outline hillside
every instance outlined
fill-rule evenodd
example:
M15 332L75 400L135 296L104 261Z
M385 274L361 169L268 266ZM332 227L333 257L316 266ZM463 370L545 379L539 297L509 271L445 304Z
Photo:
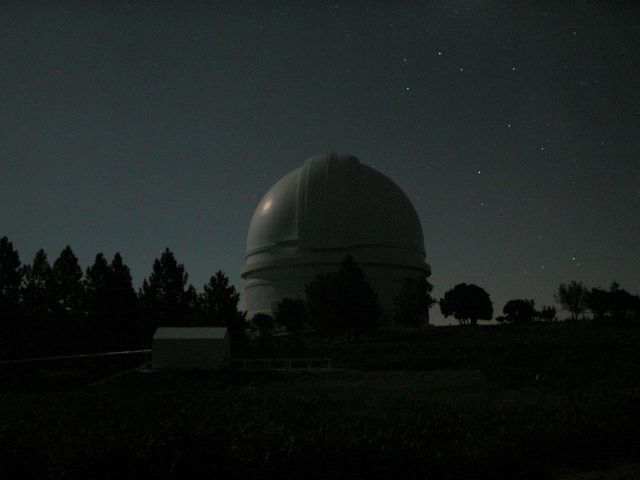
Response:
M137 368L84 386L78 370L35 372L21 383L4 378L0 404L0 461L2 478L177 478L181 477L252 478L296 477L315 478L345 478L378 477L447 479L496 478L597 478L584 472L604 469L603 478L634 478L638 473L640 434L640 327L584 324L551 324L526 327L434 328L419 334L389 334L351 344L307 338L303 345L278 337L267 347L273 356L293 354L333 358L338 370L320 373L254 372L212 372L166 373ZM241 353L260 355L249 347Z

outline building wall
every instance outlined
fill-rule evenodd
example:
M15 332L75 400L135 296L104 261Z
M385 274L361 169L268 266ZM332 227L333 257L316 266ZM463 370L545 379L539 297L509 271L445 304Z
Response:
M228 336L223 339L197 338L171 338L153 339L152 350L152 365L154 369L203 369L218 368L222 366L230 356L230 342Z

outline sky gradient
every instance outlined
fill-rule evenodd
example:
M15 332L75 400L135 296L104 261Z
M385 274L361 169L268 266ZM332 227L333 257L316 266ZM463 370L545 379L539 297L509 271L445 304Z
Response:
M110 259L119 250L138 287L165 246L172 249L199 291L215 270L223 269L241 292L246 233L253 210L272 184L313 154L332 151L351 154L393 179L410 197L422 222L435 297L460 282L476 283L490 292L496 315L510 298L534 298L538 306L550 304L559 283L579 279L589 286L607 287L614 280L633 294L640 294L640 79L640 16L634 3L602 2L318 2L104 2L3 2L0 11L0 233L8 236L26 264L43 247L52 262L69 243L85 269L101 251Z

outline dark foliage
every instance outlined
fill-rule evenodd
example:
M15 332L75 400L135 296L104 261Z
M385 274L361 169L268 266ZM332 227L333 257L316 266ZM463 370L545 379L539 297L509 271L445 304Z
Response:
M133 288L131 276L119 253L117 253L109 266L102 253L97 255L93 265L87 269L85 277L85 297L86 335L91 342L93 351L112 351L129 349L139 347L140 341L137 297Z
M568 284L562 283L559 287L555 297L556 301L566 310L571 314L571 319L575 321L579 319L580 315L587 309L587 295L588 291L581 282L572 281Z
M541 310L538 315L538 318L544 321L553 321L557 319L556 316L557 312L555 307L553 306L543 306Z
M22 297L25 319L25 339L26 345L23 357L37 357L59 352L52 348L61 341L53 341L57 333L54 318L55 305L53 272L44 250L40 249L35 255L32 265L23 266L24 278L22 290Z
M172 252L167 248L154 263L152 272L137 295L134 289L130 272L118 252L109 264L102 253L97 254L92 265L87 268L84 276L77 258L68 245L62 252L51 267L43 249L37 252L31 265L21 265L18 253L5 236L0 241L0 358L9 359L43 357L69 354L137 349L149 347L151 337L157 326L223 325L228 327L235 347L241 347L245 340L246 314L237 310L239 296L223 272L218 271L205 286L203 294L199 295L194 287L187 284L187 275L182 265L178 264Z
M0 357L11 358L21 355L24 347L15 340L22 338L24 328L20 304L20 290L23 274L19 255L7 237L1 237L0 242Z
M253 325L258 332L261 337L266 337L270 335L275 325L275 321L273 317L267 314L262 313L258 313L252 317L251 321Z
M393 320L398 323L415 327L419 327L429 322L429 310L435 302L430 293L434 287L428 282L426 274L422 276L405 278L398 296L394 300L394 309Z
M339 332L347 334L349 341L361 333L374 331L378 326L381 314L381 308L377 299L377 294L366 280L362 271L351 256L347 255L342 261L341 268L338 272L317 275L305 288L309 316L311 324L317 329L331 335Z
M492 303L488 293L480 287L473 284L462 283L457 285L452 289L446 292L444 297L439 302L441 312L446 318L452 315L462 324L476 324L478 320L491 320L493 313Z
M534 301L532 300L514 299L507 302L503 308L503 312L505 315L505 320L514 323L531 323L538 314L539 313L535 310Z
M83 274L77 258L73 252L70 246L66 246L54 262L52 267L53 287L53 319L55 335L51 339L54 349L65 353L82 352L90 350L86 336L86 330L83 324L83 299L84 295Z
M194 311L189 308L194 302L194 290L187 286L188 275L185 271L184 266L176 261L173 253L167 247L159 259L154 260L152 273L149 278L144 280L139 296L142 313L142 328L143 342L148 345L156 328L160 326L189 326L195 324Z
M608 291L598 288L592 288L589 292L587 290L585 303L587 308L591 311L595 320L602 321L614 321L623 322L636 320L640 320L640 297L631 294L620 288L619 284L614 282Z
M300 332L308 322L307 310L305 302L300 299L284 298L277 306L275 312L274 312L276 324L282 327L292 334L296 334Z
M219 326L227 326L231 338L234 343L245 341L245 331L247 327L246 313L238 310L238 305L240 297L234 286L230 284L229 279L222 271L217 271L203 288L203 292L199 297L200 312L199 317L199 323L202 325Z

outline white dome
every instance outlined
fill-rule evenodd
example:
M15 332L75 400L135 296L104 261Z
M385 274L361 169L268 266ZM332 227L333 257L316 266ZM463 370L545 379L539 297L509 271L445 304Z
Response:
M386 290L378 283L401 282L402 276L412 276L431 272L425 261L423 233L418 216L410 201L398 186L381 173L360 163L357 158L348 155L320 154L307 159L302 166L283 177L264 196L253 215L248 232L246 262L241 275L248 280L246 290L249 315L260 312L271 313L275 304L285 297L303 297L305 284L319 272L337 270L343 257L349 252L362 267L368 279L377 290L383 302ZM369 273L390 277L376 282Z

